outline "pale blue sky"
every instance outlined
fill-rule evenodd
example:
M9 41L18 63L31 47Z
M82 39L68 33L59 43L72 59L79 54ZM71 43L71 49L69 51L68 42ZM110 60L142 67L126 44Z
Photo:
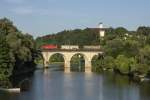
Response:
M24 32L27 32L35 36L35 37L39 35L39 36L51 33L53 33L61 31L65 29L85 28L88 27L96 27L99 22L103 22L108 28L110 26L115 27L122 26L129 29L130 30L135 30L138 26L143 25L150 26L150 0L0 0L0 18L5 17L7 17L11 19L18 28Z

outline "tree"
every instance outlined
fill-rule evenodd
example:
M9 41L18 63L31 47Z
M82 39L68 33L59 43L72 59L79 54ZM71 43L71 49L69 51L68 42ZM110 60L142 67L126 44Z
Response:
M128 57L134 57L138 54L139 50L139 49L141 45L139 41L132 38L130 39L127 38L124 42L124 47L123 54Z
M50 63L53 62L64 62L64 60L63 55L59 54L55 54L51 56L53 57L50 58Z
M115 34L120 37L122 37L127 33L128 33L127 29L126 29L122 27L119 27L115 29Z
M13 21L12 23L9 19L5 18L2 18L4 19L0 19L0 30L4 32L3 33L4 37L6 37L6 41L9 46L10 56L11 61L14 62L13 69L13 75L14 75L30 71L35 69L35 65L34 61L35 57L34 56L36 52L35 43L35 42L32 36L28 34L24 34L20 31L17 29L15 25L13 25Z
M6 35L10 33L17 32L18 32L18 29L13 25L13 21L12 23L9 19L5 18L2 18L4 19L0 19L0 29L4 31L2 32Z
M146 35L146 36L150 35L150 27L140 26L142 27L140 27L137 29L137 33L141 35Z
M113 69L115 68L115 61L114 63L115 59L114 58L110 56L106 56L105 58L104 56L104 67L110 69L108 68Z
M124 42L120 39L116 38L118 39L110 40L106 41L106 45L104 46L104 50L107 56L111 56L115 58L120 54L122 54L124 50Z
M137 63L135 59L133 58L129 58L123 55L118 55L118 56L115 60L116 69L118 69L121 73L128 74L136 70L136 67Z
M2 35L5 33L0 33L0 79L4 79L10 77L8 76L12 75L13 65L13 63L11 59L10 50L9 46L6 41L5 35Z
M146 67L148 68L145 68L150 70L150 66L149 68L150 62L150 45L146 45L146 46L143 47L145 48L141 48L138 56L139 63L145 66Z

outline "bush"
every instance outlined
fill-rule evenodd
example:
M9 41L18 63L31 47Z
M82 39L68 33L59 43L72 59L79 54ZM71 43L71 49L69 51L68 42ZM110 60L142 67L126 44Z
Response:
M118 55L118 56L115 61L116 69L118 69L121 73L126 74L128 74L138 69L136 67L137 65L137 63L135 59L133 58L129 58L123 55Z
M106 56L105 58L104 56L104 67L108 69L114 69L115 65L114 60L114 58L110 56Z

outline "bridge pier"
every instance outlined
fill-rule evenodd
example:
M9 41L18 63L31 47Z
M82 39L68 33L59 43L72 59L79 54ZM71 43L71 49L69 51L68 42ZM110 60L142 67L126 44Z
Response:
M70 73L71 72L70 69L71 71L70 67L64 67L64 72L66 73Z
M85 73L91 73L92 72L92 68L90 67L85 67Z
M70 66L70 61L65 60L64 71L65 73L69 73L71 71Z
M48 61L44 60L44 68L48 68Z
M88 73L92 72L92 68L91 59L90 57L89 59L85 60L85 72Z
M49 64L49 59L51 55L51 53L47 52L42 52L43 57L44 61L44 66L43 64L44 68L47 68Z

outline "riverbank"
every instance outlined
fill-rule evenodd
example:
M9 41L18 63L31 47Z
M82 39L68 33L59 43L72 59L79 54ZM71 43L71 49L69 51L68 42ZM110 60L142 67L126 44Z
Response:
M115 74L120 74L122 76L127 76L135 82L139 82L148 81L150 82L150 77L147 77L149 76L144 74L142 75L143 74L131 73L124 73L118 70L119 69L106 68L102 68L99 70L94 72L99 72L103 71L117 73Z
M16 77L22 75L26 75L32 73L36 70L36 66L38 66L33 62L32 62L22 65L21 69L15 69L14 68L13 73L11 77Z

